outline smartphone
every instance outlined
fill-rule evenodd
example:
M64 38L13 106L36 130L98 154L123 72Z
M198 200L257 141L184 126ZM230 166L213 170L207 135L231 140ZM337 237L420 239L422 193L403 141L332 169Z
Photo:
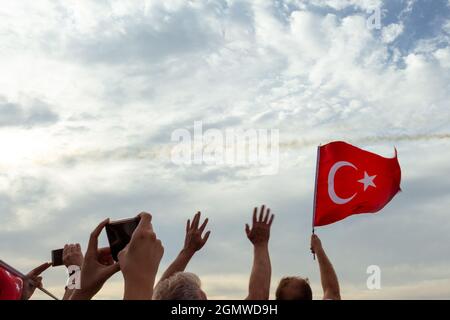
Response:
M111 222L106 225L106 231L111 251L112 258L116 261L118 261L118 253L125 248L130 241L132 235L134 231L138 225L140 221L140 217L135 217L135 218L120 220Z
M51 256L52 266L54 267L63 265L63 249L56 249L58 250L54 250L51 252Z

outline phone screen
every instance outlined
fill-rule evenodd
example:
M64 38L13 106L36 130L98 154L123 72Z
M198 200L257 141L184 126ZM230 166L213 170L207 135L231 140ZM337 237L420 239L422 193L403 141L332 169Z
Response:
M54 267L63 265L63 249L56 249L58 250L54 250L51 252L52 266Z
M130 241L132 235L139 223L140 217L129 219L112 222L106 225L106 231L111 251L111 255L115 261L118 261L118 253L125 248Z

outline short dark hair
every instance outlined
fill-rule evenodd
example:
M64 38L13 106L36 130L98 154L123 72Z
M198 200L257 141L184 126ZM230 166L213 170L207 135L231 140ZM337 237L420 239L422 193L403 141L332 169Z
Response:
M309 280L298 277L285 277L281 279L281 280L276 291L276 300L286 300L287 298L284 291L285 288L290 282L295 281L299 281L300 287L295 297L294 296L294 300L312 300L312 290L309 283Z

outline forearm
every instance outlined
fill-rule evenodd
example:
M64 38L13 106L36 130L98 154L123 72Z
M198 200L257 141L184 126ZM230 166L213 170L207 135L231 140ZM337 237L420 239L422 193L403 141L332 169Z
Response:
M80 289L75 289L71 295L69 299L70 300L91 300L93 297L93 295L89 293L85 292Z
M133 281L125 281L124 292L124 300L151 300L153 295L154 278L153 280Z
M318 260L320 270L321 280L322 285L324 293L324 299L340 299L340 291L338 279L337 275L334 269L332 264L328 258L322 247L316 253Z
M69 289L67 287L63 296L62 300L71 300L71 297L74 292L74 290L73 289Z
M192 258L195 252L183 249L179 254L177 257L167 269L164 273L160 280L161 281L171 277L173 275L178 272L183 272Z
M252 300L268 300L269 296L271 276L271 265L269 252L268 247L268 243L263 245L259 245L254 247L254 258L251 276L250 275L249 290L249 295L247 299Z

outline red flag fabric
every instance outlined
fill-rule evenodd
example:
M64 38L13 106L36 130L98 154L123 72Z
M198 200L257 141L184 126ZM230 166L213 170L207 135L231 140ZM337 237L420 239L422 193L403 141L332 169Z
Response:
M341 220L351 215L365 213L374 213L380 210L400 191L401 171L396 152L394 158L386 158L343 142L332 142L326 145L319 147L315 202L315 212L312 226L324 226Z
M0 300L20 300L22 295L23 283L22 279L18 277L13 275L6 270L0 267Z

